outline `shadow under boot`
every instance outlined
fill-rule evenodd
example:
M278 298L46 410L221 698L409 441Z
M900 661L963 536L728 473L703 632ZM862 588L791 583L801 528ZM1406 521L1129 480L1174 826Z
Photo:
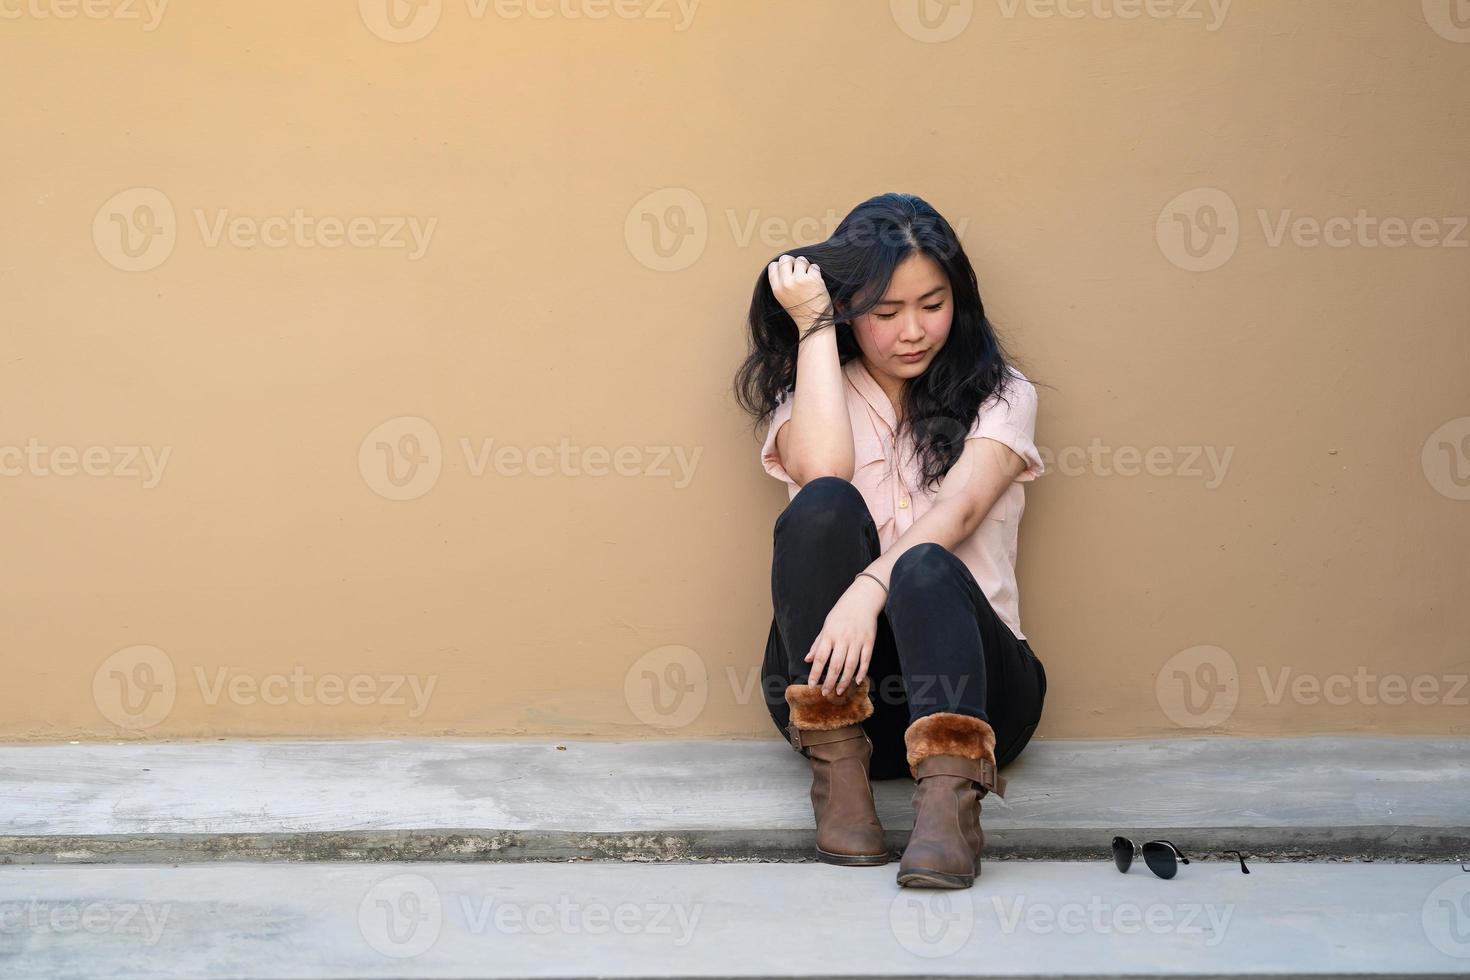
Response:
M981 799L991 790L1003 798L1006 780L999 775L994 754L995 733L985 719L941 710L912 721L905 732L907 758L916 784L912 799L915 816L913 830L901 858L896 880L899 885L944 888L969 888L980 871L984 837L980 824Z
M793 749L805 755L811 763L813 779L810 794L816 825L816 851L819 861L841 866L866 866L887 864L891 858L877 814L869 776L872 742L860 723L873 714L867 677L840 697L823 695L821 685L788 684L784 693L791 712L787 728Z

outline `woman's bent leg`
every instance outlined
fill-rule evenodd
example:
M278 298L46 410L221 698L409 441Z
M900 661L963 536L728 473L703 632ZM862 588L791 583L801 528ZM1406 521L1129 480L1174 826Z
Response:
M771 718L786 739L790 712L784 693L787 684L807 683L811 666L803 659L821 630L828 613L858 573L881 554L875 524L858 490L847 481L829 476L806 483L778 518L775 525L772 570L773 619L768 635L762 670L762 686ZM909 720L898 658L885 614L879 613L874 649L867 674L874 711L862 724L874 744L870 773L875 780L907 776L902 733Z
M988 791L1004 796L1005 780L997 771L1019 751L1040 713L1040 677L1024 648L996 614L964 563L947 549L931 541L905 550L894 564L887 607L901 661L913 719L904 735L915 782L914 821L896 878L901 886L968 888L979 873L985 839L980 824L981 798Z
M834 477L822 477L805 484L776 520L773 545L772 594L774 616L786 656L787 677L790 683L808 683L810 665L803 659L820 633L828 613L851 584L855 576L881 554L875 524L859 491L850 482Z
M1043 692L1039 661L998 616L962 560L937 543L924 543L906 550L894 565L886 611L900 657L911 721L940 711L968 715L985 720L995 731L997 769L1019 754L1040 719Z

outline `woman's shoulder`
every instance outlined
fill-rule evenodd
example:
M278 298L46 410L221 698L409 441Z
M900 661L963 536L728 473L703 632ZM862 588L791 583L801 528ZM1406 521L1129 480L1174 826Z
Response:
M1037 478L1046 471L1035 441L1038 407L1036 386L1018 369L1008 366L1010 376L980 405L966 438L988 437L1009 446L1027 463L1026 467L1016 480L1025 481Z
M1007 382L1008 384L1027 388L1034 391L1035 387L1028 377L1016 365L1006 364Z
M1035 384L1018 368L1012 365L1007 365L1005 375L981 404L979 415L988 410L993 410L998 403L1015 403L1018 399L1023 410L1035 411L1037 391Z

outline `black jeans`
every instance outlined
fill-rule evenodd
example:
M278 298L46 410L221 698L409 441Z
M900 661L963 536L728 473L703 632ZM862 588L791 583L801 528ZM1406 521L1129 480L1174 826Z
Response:
M868 672L874 712L862 725L874 743L870 774L875 780L908 776L904 732L911 721L942 710L986 719L996 733L997 766L1002 768L1022 752L1039 722L1046 690L1046 674L1026 640L1018 640L996 613L964 563L949 550L933 542L916 545L900 555L891 572L887 602L877 621L877 634ZM805 484L775 521L772 572L773 617L762 667L762 687L772 719L788 742L789 707L784 697L785 684L809 682L810 665L803 659L823 627L828 612L860 572L881 554L875 523L859 491L848 480L824 476Z

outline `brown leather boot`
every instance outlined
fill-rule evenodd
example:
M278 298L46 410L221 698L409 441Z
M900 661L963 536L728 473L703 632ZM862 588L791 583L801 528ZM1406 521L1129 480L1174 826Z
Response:
M969 888L980 871L984 837L980 824L980 800L990 790L1003 798L1006 780L998 774L994 756L995 736L992 727L982 718L944 711L928 714L912 722L905 731L907 758L916 785L912 798L915 814L913 830L901 858L896 880L900 885L945 888Z
M859 723L873 714L867 677L840 696L825 697L820 685L789 684L784 693L790 709L789 731L793 748L809 758L814 774L810 794L816 823L816 851L820 862L851 867L888 864L891 856L877 814L869 777L872 742Z

